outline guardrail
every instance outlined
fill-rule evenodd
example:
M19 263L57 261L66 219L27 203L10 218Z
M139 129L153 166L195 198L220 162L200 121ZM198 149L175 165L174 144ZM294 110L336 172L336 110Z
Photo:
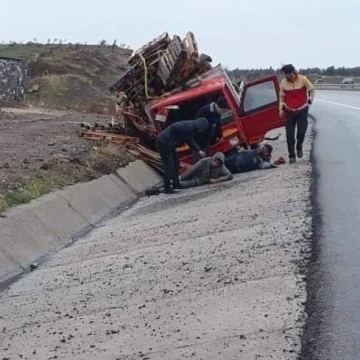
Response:
M348 91L360 91L360 84L314 84L315 89L318 90L329 90Z

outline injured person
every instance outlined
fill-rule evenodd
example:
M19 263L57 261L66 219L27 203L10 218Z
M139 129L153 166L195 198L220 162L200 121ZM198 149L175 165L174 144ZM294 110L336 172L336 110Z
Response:
M225 160L225 165L233 174L246 172L259 169L265 169L276 168L277 166L271 162L271 155L273 149L271 145L266 143L259 146L255 149L247 150L243 150L234 155L231 156Z
M226 181L232 180L233 176L230 171L226 168L225 164L225 158L224 153L218 152L211 157L207 157L202 159L193 165L189 168L179 177L179 181L178 185L180 189L185 189L197 186L208 184L213 184ZM164 192L164 184L158 184L160 185L146 189L145 192L146 195L156 195Z
M184 188L183 189L206 184L213 184L226 181L232 180L233 176L230 172L225 165L225 156L222 152L217 152L211 157L207 157L202 159L185 171L180 177L180 188Z

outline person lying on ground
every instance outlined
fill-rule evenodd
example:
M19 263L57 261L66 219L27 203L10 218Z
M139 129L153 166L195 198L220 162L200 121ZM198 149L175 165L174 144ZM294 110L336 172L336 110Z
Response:
M213 184L221 182L228 181L233 179L233 175L231 173L226 167L224 163L225 161L225 156L222 152L218 152L211 157L207 157L200 160L195 164L185 171L180 177L180 188L188 188L202 185L207 184Z
M247 150L243 150L238 153L231 156L225 160L225 165L233 174L246 172L259 169L266 169L278 167L276 165L271 163L271 155L273 149L271 145L266 143L261 145L255 149Z
M179 146L186 144L194 151L196 151L200 157L205 157L206 155L201 149L194 139L197 134L205 132L208 130L208 120L204 118L200 118L193 121L179 121L169 126L158 135L156 142L156 146L159 152L164 165L164 181L165 193L170 194L174 192L174 189L179 188L179 161L176 149ZM173 186L171 189L171 179Z

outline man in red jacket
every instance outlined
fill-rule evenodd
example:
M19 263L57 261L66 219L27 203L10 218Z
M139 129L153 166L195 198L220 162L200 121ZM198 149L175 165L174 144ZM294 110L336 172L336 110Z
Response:
M306 134L308 123L308 113L309 105L312 104L314 97L314 88L310 81L305 76L298 74L298 73L293 65L284 65L281 71L285 76L280 85L280 91L279 112L281 117L286 117L286 129L287 143L289 155L289 160L290 164L296 163L296 157L301 158L303 157L302 145ZM297 127L296 144L296 156L295 154L295 130Z

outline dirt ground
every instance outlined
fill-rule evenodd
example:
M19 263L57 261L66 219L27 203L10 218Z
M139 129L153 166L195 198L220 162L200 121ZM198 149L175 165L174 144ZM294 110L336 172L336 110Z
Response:
M0 113L0 196L14 192L22 191L33 178L42 179L42 186L47 189L38 189L39 195L60 187L82 181L87 181L98 177L105 173L110 173L118 167L127 163L130 158L124 151L110 144L106 145L80 139L78 133L82 121L90 123L97 121L106 122L107 118L101 115L29 108L1 108ZM28 202L19 200L10 205L16 205L17 202ZM31 194L30 198L35 198L37 194ZM51 179L51 183L46 181Z
M297 360L301 347L301 338L305 322L306 278L304 274L310 257L311 221L310 193L311 173L310 151L312 138L308 136L304 145L304 158L295 165L283 165L276 169L251 172L235 175L234 181L180 191L170 197L164 194L140 199L136 204L117 217L101 224L87 236L61 251L0 294L0 359L56 360L181 360ZM286 138L283 128L280 140L274 142L274 158L286 153Z

